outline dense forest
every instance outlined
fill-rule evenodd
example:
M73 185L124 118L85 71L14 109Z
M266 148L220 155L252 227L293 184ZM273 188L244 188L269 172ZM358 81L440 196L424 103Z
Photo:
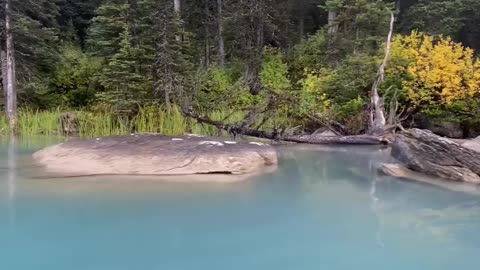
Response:
M2 84L6 97L13 89L18 101L19 126L30 125L20 118L32 113L73 111L82 117L82 122L98 128L96 117L108 118L109 125L124 125L126 131L173 132L160 128L159 119L175 117L184 124L184 132L193 128L183 116L203 117L225 123L235 123L237 127L286 133L312 132L323 126L328 126L345 135L365 133L368 125L368 112L371 108L372 89L377 87L388 125L441 127L451 137L480 136L480 63L476 55L480 50L480 1L476 0L3 0L1 7L1 36ZM393 37L380 81L378 71L386 52L392 13L393 15ZM5 98L2 104L8 110L8 102Z

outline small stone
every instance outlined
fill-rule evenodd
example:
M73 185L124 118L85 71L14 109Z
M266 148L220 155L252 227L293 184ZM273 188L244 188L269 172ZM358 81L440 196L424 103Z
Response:
M203 141L198 144L200 145L211 145L220 146L224 146L224 144L220 142L214 141Z
M264 146L265 144L258 142L250 142L249 144L251 145Z

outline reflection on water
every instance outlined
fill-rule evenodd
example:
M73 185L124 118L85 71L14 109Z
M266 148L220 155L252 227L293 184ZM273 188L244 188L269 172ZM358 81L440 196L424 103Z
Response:
M15 210L14 205L16 188L17 168L16 157L17 159L16 150L16 143L17 139L13 136L11 136L8 142L8 148L7 157L8 161L7 174L8 195L7 197L8 213L9 211L8 217L11 229L14 229L15 219Z
M479 269L480 263L475 259L480 250L480 194L474 189L468 189L469 193L452 191L460 186L441 187L410 181L401 181L379 174L376 168L378 163L388 161L389 150L384 148L361 147L283 146L279 148L281 155L280 165L277 171L232 184L173 182L166 182L154 177L130 177L108 176L84 178L48 178L46 174L31 162L30 153L48 142L41 143L5 140L0 151L0 211L0 269L100 269L315 269Z

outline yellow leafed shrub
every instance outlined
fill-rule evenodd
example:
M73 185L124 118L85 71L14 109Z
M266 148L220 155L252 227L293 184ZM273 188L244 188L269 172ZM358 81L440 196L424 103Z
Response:
M475 59L473 50L463 47L461 43L457 43L453 41L448 37L441 37L437 38L421 33L413 32L408 36L398 36L394 41L392 47L391 64L387 71L388 76L402 77L402 86L407 93L410 100L414 106L443 105L449 105L454 101L468 98L480 92L480 64L477 58Z

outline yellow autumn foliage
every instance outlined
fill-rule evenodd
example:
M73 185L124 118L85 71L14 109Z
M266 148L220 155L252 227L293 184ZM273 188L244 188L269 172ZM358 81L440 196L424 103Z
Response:
M473 50L463 47L461 43L457 43L451 40L451 38L441 36L437 38L421 33L413 32L408 36L397 36L394 40L392 45L391 64L387 71L388 76L396 76L402 80L402 87L406 91L411 102L416 106L434 104L442 104L449 105L454 101L470 97L477 93L480 93L480 62L474 58L474 54Z

